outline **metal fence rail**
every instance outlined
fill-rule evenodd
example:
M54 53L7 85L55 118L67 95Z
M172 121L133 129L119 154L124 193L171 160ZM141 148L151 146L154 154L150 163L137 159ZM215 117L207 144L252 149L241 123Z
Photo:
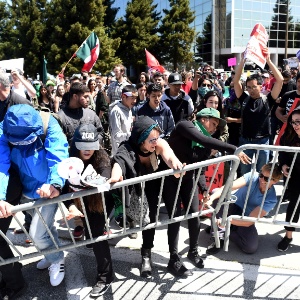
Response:
M223 191L225 195L226 194L224 199L221 197L215 210L213 217L215 221L216 215L220 209L221 205L225 205L224 210L222 217L222 225L225 225L225 231L224 250L228 251L229 240L230 232L230 224L233 219L247 222L262 223L266 223L272 225L291 226L296 228L300 228L300 222L296 223L291 222L287 222L278 220L279 210L283 200L284 194L286 190L290 177L291 172L290 171L283 188L282 194L278 202L277 207L274 214L271 218L262 218L261 214L266 197L268 187L270 183L270 177L267 184L267 188L264 194L259 213L258 217L256 218L245 216L245 212L247 204L249 197L252 181L251 180L247 192L246 199L242 214L241 216L235 215L227 216L229 204L234 202L235 198L231 194L231 187L229 183L225 186ZM294 166L297 155L300 151L300 147L273 146L267 145L258 145L248 144L240 147L236 150L235 154L238 155L242 151L246 149L252 149L256 150L255 159L252 166L251 171L251 178L253 178L254 173L255 173L259 150L268 150L273 151L274 157L272 167L270 174L273 172L274 166L277 161L279 153L281 151L294 153L292 163L289 170L292 170ZM298 206L300 202L300 195L292 215L291 220L292 220ZM217 237L216 242L218 248L219 246L219 240ZM218 232L216 227L213 232ZM232 181L229 182L232 184Z
M204 210L202 206L197 213L188 214L188 212L178 217L174 217L175 206L178 198L181 181L185 171L195 170L195 184L192 189L188 207L191 205L193 192L198 189L197 182L200 176L202 169L212 165L216 165L216 167L209 184L209 191L211 191L213 182L214 182L221 163L226 162L231 162L232 168L225 185L226 191L230 190L234 176L239 164L239 158L234 155L229 155L185 166L183 170L174 172L174 170L167 170L119 182L112 185L110 189L120 189L122 192L123 213L124 219L123 229L113 233L110 232L109 215L108 217L105 202L105 194L101 191L106 227L106 233L108 234L82 241L75 241L70 227L66 218L63 206L63 202L70 199L80 198L87 229L91 236L92 236L89 222L82 197L97 193L97 188L65 194L53 199L46 199L40 203L31 202L15 206L11 212L15 214L21 211L26 211L34 209L45 226L50 237L54 243L55 247L50 249L43 250L39 249L16 215L12 216L24 231L28 239L32 239L32 252L24 255L18 249L0 230L0 234L17 254L15 257L7 259L0 258L0 265L2 265L36 257L41 255L70 249L92 243L119 237L132 233L162 226L169 224L212 213L219 209L222 202L226 200L226 194L224 191L216 208L210 207ZM125 225L126 208L125 205L125 187L135 184L141 184L142 192L141 201L146 201L144 188L146 181L162 178L161 182L156 221L143 227L142 224L142 212L140 219L139 226L133 229L127 229ZM48 205L57 203L60 211L66 224L70 238L70 242L62 246L57 245L54 239L50 229L45 223L38 209L42 206ZM173 176L176 172L181 174L171 217L165 220L160 220L159 213L162 201L162 193L165 176Z

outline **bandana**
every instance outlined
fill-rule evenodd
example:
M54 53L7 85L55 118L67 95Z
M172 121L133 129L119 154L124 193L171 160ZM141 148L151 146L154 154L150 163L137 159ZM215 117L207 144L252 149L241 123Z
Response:
M138 144L140 144L145 141L148 137L153 128L157 127L158 126L157 123L155 123L153 124L145 130L142 133L138 139Z
M194 120L193 123L194 125L200 132L206 136L211 137L211 135L210 134L200 122L196 120ZM198 143L194 141L192 141L192 148L197 147L204 148L204 146L199 143Z

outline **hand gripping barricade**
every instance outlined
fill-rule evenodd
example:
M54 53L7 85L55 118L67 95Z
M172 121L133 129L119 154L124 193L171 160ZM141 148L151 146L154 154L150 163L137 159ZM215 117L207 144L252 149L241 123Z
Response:
M274 157L270 173L272 173L280 151L293 153L293 159L290 168L292 172L297 156L300 151L300 147L273 146L267 145L259 145L247 144L240 147L235 151L235 155L238 155L243 150L250 149L255 151L255 158L252 165L251 171L251 179L247 191L246 198L242 213L241 215L234 215L228 216L229 203L233 203L237 200L236 196L231 194L234 172L234 170L231 172L213 213L213 220L212 224L214 232L216 232L215 237L216 245L219 249L220 245L216 221L216 215L219 211L222 205L224 205L224 209L223 211L221 225L225 227L224 250L228 251L231 222L233 219L247 222L264 223L272 225L290 226L300 228L300 222L296 223L278 220L279 212L290 177L291 172L290 172L283 187L282 195L272 212L272 217L264 218L261 215L265 200L268 188L270 184L271 177L269 177L260 208L259 213L257 218L246 216L245 212L250 193L253 176L255 172L258 159L259 150L268 150L273 151ZM298 204L300 206L300 195L299 197L292 215L291 220L292 220L296 212Z
M184 167L182 171L167 170L119 182L112 185L110 189L121 189L121 197L124 209L123 214L124 218L123 229L119 230L110 230L109 217L107 213L105 202L105 193L101 191L106 228L106 234L96 237L92 237L91 229L82 197L100 192L97 188L93 188L65 194L53 199L46 199L42 204L32 202L19 205L14 207L12 211L15 214L22 211L30 210L34 209L41 219L47 231L55 246L51 249L42 250L37 247L33 240L31 246L26 245L26 251L22 251L23 247L18 243L14 243L0 231L1 235L16 253L15 257L7 259L0 258L0 265L2 265L40 256L41 255L70 249L92 243L123 236L136 232L169 224L208 214L213 213L215 209L211 207L204 210L200 207L198 212L190 214L186 213L182 214L178 217L174 217L175 205L179 195L179 191L184 173L188 171L195 170L195 183L192 189L188 207L190 207L193 197L193 193L198 187L198 182L202 169L210 165L215 165L215 170L212 176L207 190L211 192L212 185L215 180L219 166L226 161L232 162L232 169L234 173L238 166L239 162L239 158L234 155L230 155L192 164ZM156 221L143 227L142 213L138 226L133 229L127 229L125 222L126 218L125 195L125 188L134 184L140 184L142 189L141 202L146 201L145 192L145 182L156 179L161 177L161 181L157 211ZM66 218L65 209L63 202L67 200L76 198L80 198L83 213L86 220L86 228L92 238L87 240L75 241L72 231ZM49 227L48 228L39 212L39 208L43 205L47 205L57 203L59 208L58 213L61 213L62 217L65 221L68 232L68 237L61 246L57 245ZM176 173L181 173L174 203L172 214L170 218L163 217L159 213L162 201L162 194L164 183L166 176L172 176ZM18 217L15 215L13 217L18 224L23 230L28 239L32 240L29 233L24 227ZM226 185L229 186L233 177L231 175L229 180L228 178Z

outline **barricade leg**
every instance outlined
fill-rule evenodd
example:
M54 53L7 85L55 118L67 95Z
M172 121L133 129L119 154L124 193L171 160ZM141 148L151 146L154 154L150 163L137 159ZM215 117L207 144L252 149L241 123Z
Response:
M37 247L41 250L51 248L55 246L53 241L50 236L45 226L37 213L33 210L27 211L33 216L32 221L30 229L30 235L34 241ZM48 205L40 206L39 210L46 224L49 228L52 234L57 245L59 245L58 234L55 226L54 225L54 218L58 208L58 204L52 204ZM50 264L57 263L63 259L64 255L62 251L57 252L45 255L45 257ZM44 200L36 200L39 201L46 201Z

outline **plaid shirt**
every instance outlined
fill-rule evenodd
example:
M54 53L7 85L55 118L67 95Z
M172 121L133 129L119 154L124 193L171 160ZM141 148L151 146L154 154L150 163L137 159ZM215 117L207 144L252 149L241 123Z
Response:
M110 104L118 100L121 100L122 90L125 86L130 84L125 80L120 83L117 81L112 82L109 86L107 92L107 96L108 96L110 100Z

